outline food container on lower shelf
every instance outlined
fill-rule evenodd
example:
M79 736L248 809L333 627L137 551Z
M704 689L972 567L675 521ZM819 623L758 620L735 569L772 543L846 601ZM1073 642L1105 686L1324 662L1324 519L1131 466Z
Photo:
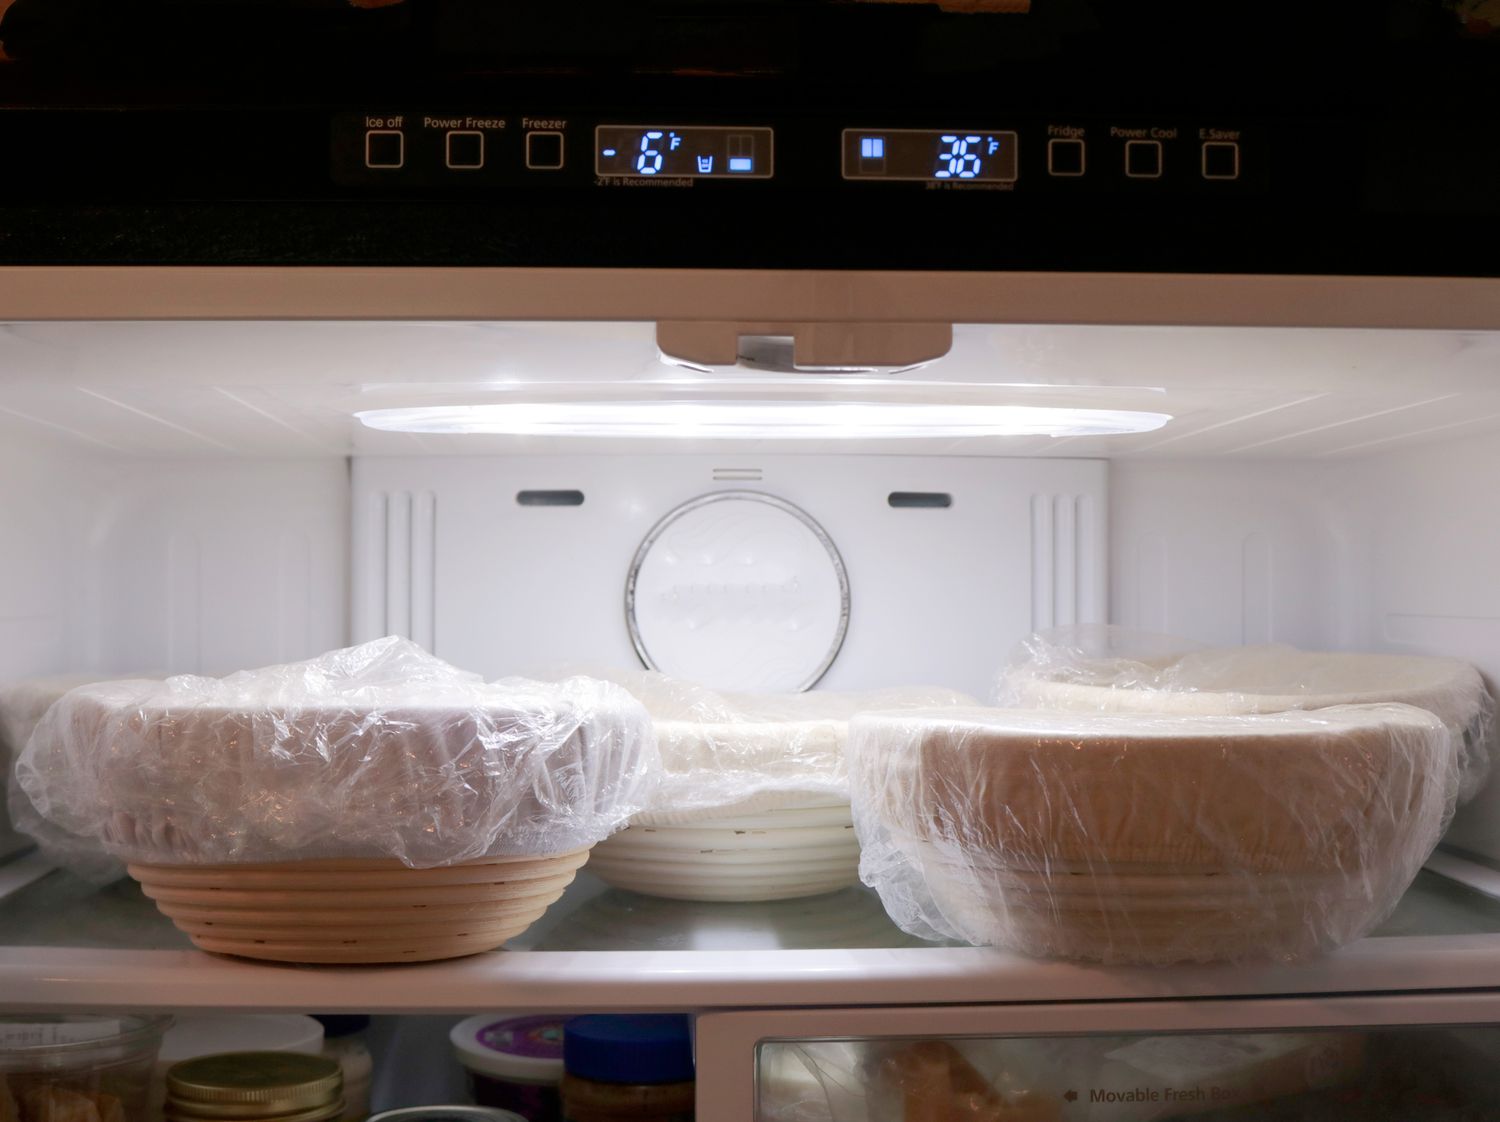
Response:
M50 709L18 764L18 781L42 816L74 835L93 838L126 863L147 894L201 949L255 958L304 963L380 963L434 960L491 950L522 932L564 892L593 846L641 810L660 772L650 722L643 708L620 687L579 677L555 684L513 679L488 684L431 656L416 645L393 637L306 661L216 679L192 677L107 683L74 690Z
M470 1095L477 1104L512 1111L528 1122L558 1122L562 1115L559 1088L563 1075L564 1016L544 1014L523 1016L499 1014L484 1014L466 1019L453 1027L449 1036L458 1059L467 1072Z
M177 1063L167 1073L167 1099L164 1112L165 1122L335 1122L344 1111L340 1065L325 1057L286 1052L235 1052L201 1057Z
M1452 810L1459 777L1455 746L1442 722L1426 711L1403 705L1376 705L1239 717L1163 717L993 710L874 714L856 718L851 736L851 765L864 875L903 929L1038 955L1125 964L1300 959L1360 938L1389 914L1433 850Z
M0 1017L0 1118L13 1122L151 1122L150 1093L154 1066L170 1016L17 1015Z
M367 1122L530 1122L526 1118L507 1110L489 1107L466 1105L442 1105L438 1106L409 1107L380 1112L370 1117Z
M311 1055L320 1055L324 1042L324 1027L312 1017L294 1014L277 1014L241 1015L192 1015L178 1018L164 1036L153 1075L152 1101L154 1113L159 1112L165 1100L167 1071L177 1063L203 1056L234 1052L292 1052Z
M367 1042L371 1018L367 1015L319 1015L315 1017L325 1030L321 1054L339 1064L342 1072L345 1110L339 1122L362 1122L369 1114L374 1071L373 1057Z
M565 1072L562 1088L563 1115L566 1122L693 1122L695 1110L695 1072L690 1021L686 1016L673 1014L640 1014L632 1015L586 1015L569 1020L565 1034Z

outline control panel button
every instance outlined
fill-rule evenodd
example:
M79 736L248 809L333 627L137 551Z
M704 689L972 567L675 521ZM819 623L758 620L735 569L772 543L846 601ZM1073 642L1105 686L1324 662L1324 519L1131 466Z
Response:
M1075 177L1084 176L1086 169L1086 145L1082 139L1059 138L1050 140L1048 147L1048 170L1050 175L1056 177Z
M1205 179L1216 180L1231 180L1238 179L1240 175L1240 148L1238 142L1228 142L1216 141L1204 143L1202 147L1202 174Z
M1160 178L1163 173L1163 159L1162 142L1154 140L1131 140L1126 143L1126 175L1131 178Z
M404 135L400 130L380 129L370 129L365 132L365 164L368 169L398 169L404 166Z
M485 164L485 139L482 132L475 130L453 130L446 133L446 166L451 169L462 170L481 169Z
M564 147L564 134L559 131L531 131L526 134L526 167L535 170L557 170L563 168L565 156Z

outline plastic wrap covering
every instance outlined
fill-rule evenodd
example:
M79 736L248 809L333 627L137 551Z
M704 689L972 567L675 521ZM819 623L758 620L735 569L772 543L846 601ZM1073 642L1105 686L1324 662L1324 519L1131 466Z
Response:
M139 864L212 864L324 859L395 858L417 869L483 858L558 854L591 846L625 823L648 799L660 770L648 715L618 686L580 678L550 684L514 678L490 684L448 665L406 640L388 638L299 663L243 672L221 679L188 676L98 684L73 690L49 710L17 762L17 781L43 818L72 835L99 840L111 854Z
M635 820L642 825L683 825L794 808L847 804L850 798L846 753L848 722L856 713L868 710L922 709L974 705L974 699L946 689L916 687L856 693L818 691L796 694L740 694L719 692L653 672L608 675L633 693L653 717L664 770L663 780L649 809Z
M55 864L65 866L97 883L108 883L124 875L124 865L103 851L98 840L75 837L47 821L39 815L16 780L15 764L37 725L51 706L73 688L111 679L97 675L74 674L23 680L0 685L0 763L5 769L5 793L9 819L17 831L38 844L45 856ZM5 815L0 814L0 855L6 851Z
M1408 704L1434 712L1451 729L1459 748L1461 772L1460 803L1475 795L1488 777L1497 739L1496 701L1477 669L1461 660L1393 654L1309 652L1281 644L1210 649L1173 637L1106 626L1089 626L1038 633L1027 640L1001 676L997 701L1004 706L1078 711L1236 715L1388 702Z
M913 934L1001 946L1032 955L1141 964L1302 958L1361 937L1389 914L1434 847L1451 815L1458 779L1455 745L1443 723L1426 711L1400 704L1235 717L1166 717L993 710L862 715L851 724L851 774L863 880L877 889L894 921Z

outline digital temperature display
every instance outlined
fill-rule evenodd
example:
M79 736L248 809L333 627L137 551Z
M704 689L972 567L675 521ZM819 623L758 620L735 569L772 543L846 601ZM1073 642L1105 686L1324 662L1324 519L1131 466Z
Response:
M689 178L694 179L764 179L772 177L774 168L774 130L758 127L604 125L595 129L595 167L598 176L651 179Z
M944 183L1014 183L1018 177L1018 135L1012 131L974 130L845 129L843 133L843 178Z

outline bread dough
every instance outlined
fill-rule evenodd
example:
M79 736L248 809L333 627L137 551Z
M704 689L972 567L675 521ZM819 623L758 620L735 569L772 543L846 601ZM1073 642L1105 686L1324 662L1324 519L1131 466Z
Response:
M1462 771L1459 799L1466 802L1483 785L1490 767L1495 726L1495 701L1475 667L1458 659L1377 653L1310 652L1280 645L1201 649L1177 656L1090 658L1063 641L1037 645L1031 657L1004 671L1000 691L1001 701L1016 707L1088 712L1167 713L1189 715L1238 715L1381 703L1407 704L1433 712L1447 725L1456 739Z

